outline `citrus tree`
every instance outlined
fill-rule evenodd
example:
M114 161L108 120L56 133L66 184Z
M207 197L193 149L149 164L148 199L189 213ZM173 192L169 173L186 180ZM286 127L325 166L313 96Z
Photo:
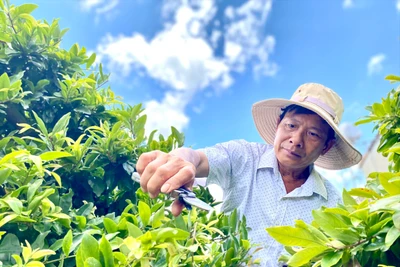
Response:
M186 211L178 217L174 218L168 208L171 202L165 195L152 200L130 179L138 157L143 152L158 149L166 152L183 145L184 136L173 127L168 138L160 135L155 138L156 130L145 136L146 115L141 104L131 106L124 103L107 85L109 74L103 73L102 64L94 64L96 57L94 53L88 55L86 49L75 44L68 50L61 48L62 38L67 31L59 28L58 19L51 22L36 19L30 14L38 7L34 4L12 5L7 0L0 0L0 266L200 266L237 266L252 262L245 220L239 220L236 212L225 215L196 210ZM214 201L207 189L201 188L196 191L200 197L210 203Z
M330 208L323 207L313 211L313 221L310 225L302 221L296 221L294 226L284 226L267 228L268 233L279 242L285 246L288 253L281 258L291 266L320 266L324 267L337 266L399 266L400 258L400 112L400 86L389 92L387 96L380 102L375 103L368 107L369 115L357 122L357 124L375 122L374 129L379 132L380 140L378 151L388 158L390 165L388 172L374 172L369 175L366 186L362 188L354 188L349 191L343 190L343 204ZM393 83L400 82L400 76L390 75L385 78Z

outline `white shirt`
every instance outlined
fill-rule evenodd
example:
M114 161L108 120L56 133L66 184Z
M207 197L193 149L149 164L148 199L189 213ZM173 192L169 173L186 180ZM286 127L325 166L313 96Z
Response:
M342 200L340 195L331 183L324 179L313 167L310 175L304 184L287 194L282 178L278 169L278 164L272 145L247 142L243 140L234 140L200 150L206 154L209 164L209 174L207 178L207 184L217 184L223 189L223 200L222 211L228 213L237 208L240 215L245 215L247 222L247 226L251 228L249 232L249 238L252 243L261 245L262 249L254 255L254 259L261 258L261 266L268 267L274 267L279 266L278 259L283 250L281 245L268 235L265 228L273 226L294 225L295 220L300 219L310 224L312 220L312 210L320 208L321 206L332 207Z

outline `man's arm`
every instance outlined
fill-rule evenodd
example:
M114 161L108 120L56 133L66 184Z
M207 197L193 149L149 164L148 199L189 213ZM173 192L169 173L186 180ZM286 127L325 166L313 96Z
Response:
M142 188L144 192L149 192L149 195L154 199L160 192L164 193L168 193L182 186L189 188L191 188L194 182L195 177L207 177L209 172L209 166L207 157L203 152L194 150L189 148L179 148L168 153L160 151L152 151L147 153L143 153L139 158L137 163L136 168L141 177L140 182ZM177 200L172 208L172 214L177 215L182 211L182 207Z

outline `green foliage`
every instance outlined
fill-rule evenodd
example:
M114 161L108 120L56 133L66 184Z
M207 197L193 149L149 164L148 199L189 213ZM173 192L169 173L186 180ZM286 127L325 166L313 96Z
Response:
M194 210L174 219L169 209L170 201L165 195L153 200L139 190L139 185L132 181L131 174L139 155L144 152L157 149L167 152L183 145L184 135L171 126L171 136L166 137L159 135L156 141L154 131L147 137L145 133L146 116L141 104L128 106L106 86L109 76L103 73L102 64L95 64L96 54L87 55L85 48L75 43L68 51L60 47L62 37L67 31L59 28L58 19L51 22L36 20L30 13L38 7L32 4L12 5L7 1L0 0L0 218L0 266L127 266L236 266L253 261L248 253L251 247L247 239L247 229L244 220L240 223L235 212L230 215L209 214ZM198 195L210 203L214 201L207 189L198 189Z
M267 228L268 233L280 243L284 245L288 253L280 257L291 266L320 266L324 267L337 266L397 266L400 261L400 175L399 171L400 153L400 144L399 140L400 128L400 114L399 97L400 87L390 91L387 97L382 99L382 103L375 103L367 108L370 112L369 116L357 122L357 124L372 122L376 123L375 129L380 133L380 144L377 151L386 156L391 164L390 172L375 172L370 174L365 188L354 188L349 191L343 190L343 204L330 208L323 207L313 211L313 221L310 225L297 220L294 226L283 226ZM400 82L400 76L390 75L386 78L392 82Z

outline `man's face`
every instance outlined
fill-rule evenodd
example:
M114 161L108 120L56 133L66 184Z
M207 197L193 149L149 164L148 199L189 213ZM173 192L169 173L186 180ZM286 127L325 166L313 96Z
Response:
M274 143L274 148L276 156L280 165L286 168L295 170L298 169L304 169L312 163L316 161L319 156L325 154L333 144L334 140L331 140L326 144L329 129L329 125L322 120L317 114L295 114L292 112L288 112L282 120L278 124L276 135Z

